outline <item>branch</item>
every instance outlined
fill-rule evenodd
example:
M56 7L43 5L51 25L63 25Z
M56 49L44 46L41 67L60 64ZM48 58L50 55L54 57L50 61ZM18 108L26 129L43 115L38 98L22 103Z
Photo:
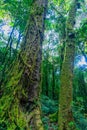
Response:
M59 16L65 17L63 16L65 15L61 14L65 12L61 12L56 9L51 3L50 5L52 8L53 9L59 14L61 15Z

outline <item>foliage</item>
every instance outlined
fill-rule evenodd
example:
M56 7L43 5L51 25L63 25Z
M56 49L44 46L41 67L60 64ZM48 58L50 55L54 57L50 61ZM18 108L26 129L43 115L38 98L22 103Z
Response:
M44 95L42 95L41 98L41 102L42 106L41 104L42 108L42 112L47 115L47 114L51 114L56 112L58 109L58 105L57 101L52 100L48 97Z
M0 28L1 26L0 35L0 130L24 130L26 123L25 115L23 114L21 109L19 109L20 105L18 98L19 97L23 96L20 94L21 90L23 95L26 98L27 94L24 89L20 86L22 71L18 71L18 63L17 54L19 53L20 49L20 45L16 48L15 46L17 45L18 41L22 42L27 22L29 18L30 12L31 7L32 9L32 0L3 0L5 1L0 1ZM61 54L63 54L64 53L62 48L65 47L64 43L65 45L66 38L65 40L66 32L66 22L71 2L70 0L62 1L64 0L55 0L51 1L49 0L49 4L48 8L47 17L45 21L45 34L43 46L42 72L42 94L40 98L41 102L42 115L42 119L46 130L57 130L58 128L57 124L58 102L60 81L61 69L61 63L63 62ZM77 42L76 46L75 65L74 76L73 89L74 87L73 94L74 92L73 110L75 118L76 123L79 129L80 130L86 130L87 128L87 73L87 65L85 66L78 66L79 61L80 61L82 56L86 58L87 60L87 18L81 18L81 21L79 27L77 27L77 23L75 28L76 38L76 42ZM80 16L85 10L86 12L86 6L81 3L81 1L80 0L81 6L80 12L81 10L80 14L78 9L76 18L78 23L78 16ZM10 31L6 35L4 32L3 28L6 24L10 27ZM73 122L70 122L68 125L73 126ZM15 66L14 61L16 61L16 65ZM10 37L10 41L9 43L9 39ZM14 70L13 74L12 70ZM12 41L12 46L11 44ZM16 67L11 67L14 66Z

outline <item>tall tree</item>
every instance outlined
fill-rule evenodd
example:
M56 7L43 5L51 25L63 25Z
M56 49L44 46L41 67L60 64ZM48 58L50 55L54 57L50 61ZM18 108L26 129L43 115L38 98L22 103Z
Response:
M66 26L66 42L64 58L62 66L61 75L61 82L59 98L59 111L58 118L59 130L73 130L75 129L73 121L72 108L71 109L72 105L73 95L72 96L73 89L72 91L73 82L72 84L73 76L73 72L74 62L75 46L75 35L74 28L75 22L76 10L76 6L77 0L72 0L71 6L69 12L67 21Z
M34 0L33 2L32 0L32 5L30 10L29 19L26 28L25 34L21 48L20 54L19 54L17 59L14 63L14 64L8 75L8 79L5 83L6 88L4 87L2 88L5 88L1 99L0 102L1 105L4 97L11 97L11 100L9 104L6 103L10 100L6 98L3 108L1 108L1 110L2 112L4 108L5 110L4 114L6 114L5 118L8 120L10 120L9 126L6 127L11 127L12 130L16 128L12 128L17 126L23 128L23 127L27 129L28 130L30 129L30 125L35 130L43 130L43 126L40 117L41 112L40 111L40 106L39 101L40 91L41 69L42 49L42 45L44 29L44 22L46 14L47 2L47 0ZM2 114L1 118L4 118ZM8 106L7 108L6 106L7 104ZM23 124L22 125L22 126L19 125ZM20 118L20 122L19 120ZM23 125L24 123L24 127Z

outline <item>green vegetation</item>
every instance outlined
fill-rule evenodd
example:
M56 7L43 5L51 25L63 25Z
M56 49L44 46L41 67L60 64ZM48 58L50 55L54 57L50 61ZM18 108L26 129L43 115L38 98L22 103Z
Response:
M85 0L22 0L4 0L0 2L0 130L87 130L87 1Z

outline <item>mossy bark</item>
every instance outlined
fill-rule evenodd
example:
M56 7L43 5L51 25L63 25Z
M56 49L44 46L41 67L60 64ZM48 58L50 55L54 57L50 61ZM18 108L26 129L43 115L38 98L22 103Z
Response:
M39 103L40 89L41 73L41 69L42 51L42 45L44 29L44 21L46 13L47 1L48 0L35 0L32 5L31 11L30 14L29 21L27 25L26 31L23 44L22 43L22 48L21 57L24 61L24 65L25 65L22 78L22 87L25 88L25 89L27 93L27 97L26 99L22 97L20 100L20 102L21 106L25 106L25 108L21 107L24 109L31 112L34 111L34 115L32 121L30 121L30 123L31 127L33 122L33 129L36 130L42 130L44 129L42 123L40 115L41 114L40 109Z
M2 118L4 118L2 112L3 111L2 108L5 109L4 114L5 115L7 115L7 118L5 117L8 122L10 121L8 128L12 127L12 123L15 128L18 126L27 130L30 130L30 127L33 126L33 130L42 130L44 129L42 124L41 117L40 105L39 101L40 91L41 71L42 50L42 46L44 31L44 22L46 14L47 2L47 0L34 0L32 3L28 22L26 27L25 34L21 48L20 54L19 54L17 59L12 66L11 70L9 70L8 79L9 80L5 81L4 86L6 86L4 92L0 101L0 104L2 104L3 99L6 97L9 97L9 100L6 98L5 102L3 106L0 110L0 114L2 114ZM6 103L10 100L10 103L8 104ZM11 101L10 98L10 96L11 97Z
M72 101L73 96L72 92L73 92L72 88L73 82L72 84L73 76L73 72L74 62L75 46L75 37L74 28L76 12L76 0L73 0L71 6L71 8L70 8L68 17L66 25L67 26L66 31L67 29L66 38L65 53L63 62L62 66L61 75L61 84L60 88L59 103L59 107L58 122L59 130L72 130L76 129L75 127L72 111Z

